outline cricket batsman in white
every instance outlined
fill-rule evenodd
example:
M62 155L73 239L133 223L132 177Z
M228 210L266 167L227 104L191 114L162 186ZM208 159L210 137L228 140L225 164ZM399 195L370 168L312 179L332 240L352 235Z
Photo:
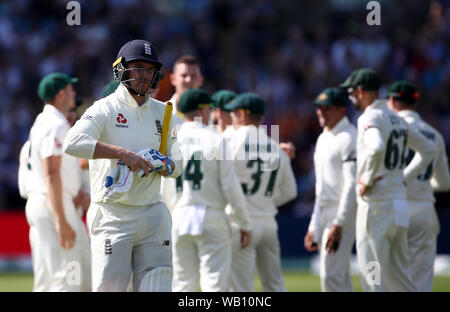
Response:
M89 167L91 182L91 206L88 212L88 217L91 236L92 266L92 287L94 291L125 291L133 274L133 291L171 291L172 278L171 217L166 205L161 201L160 190L161 176L178 177L181 172L181 167L171 152L176 139L173 135L167 138L167 155L162 155L158 150L164 138L163 125L165 104L148 96L152 89L156 89L160 78L161 65L156 48L152 43L144 40L133 40L122 46L113 65L114 78L121 83L112 94L95 102L83 115L69 132L64 143L65 152L74 156L90 159Z

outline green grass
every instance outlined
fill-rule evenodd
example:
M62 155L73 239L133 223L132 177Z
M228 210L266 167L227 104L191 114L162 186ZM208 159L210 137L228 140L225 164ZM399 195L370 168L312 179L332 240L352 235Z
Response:
M285 281L287 290L291 292L316 292L320 291L320 281L318 276L312 274L307 271L287 270L284 273ZM7 273L0 273L0 292L28 292L32 290L33 278L31 274ZM450 292L450 276L436 276L434 280L433 291L440 292ZM356 291L361 291L359 276L353 276L353 284ZM257 277L255 282L256 291L262 291L261 286Z

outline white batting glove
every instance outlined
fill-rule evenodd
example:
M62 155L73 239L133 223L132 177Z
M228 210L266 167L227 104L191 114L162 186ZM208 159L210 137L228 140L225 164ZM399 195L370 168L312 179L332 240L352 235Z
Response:
M105 183L106 191L103 198L115 201L120 198L129 191L133 181L133 174L129 169L122 161L118 160L112 167L109 172L105 179Z
M149 174L150 172L157 171L155 172L168 170L169 175L171 175L173 171L172 165L170 160L169 157L162 155L158 150L152 149L146 149L139 151L137 154L146 159L151 163L154 168L154 170L149 170ZM135 172L135 175L139 177L144 177L144 171L143 169L139 169L139 170Z

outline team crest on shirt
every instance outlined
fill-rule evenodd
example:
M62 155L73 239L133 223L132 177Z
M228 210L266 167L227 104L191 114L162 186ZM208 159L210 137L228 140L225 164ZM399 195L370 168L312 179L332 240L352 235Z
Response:
M106 238L105 243L104 249L105 255L109 255L112 254L112 247L111 240Z
M161 140L162 132L162 128L161 121L159 120L155 120L156 133L155 131L154 135L157 136L159 141Z
M161 135L162 133L162 128L161 121L159 120L155 120L155 125L157 129L158 134Z

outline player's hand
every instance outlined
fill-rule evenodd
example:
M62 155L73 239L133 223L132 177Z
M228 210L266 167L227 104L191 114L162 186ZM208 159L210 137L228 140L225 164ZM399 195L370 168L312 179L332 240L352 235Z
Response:
M154 171L160 173L165 172L166 176L173 174L174 163L170 159L170 158L162 154L158 150L152 149L144 149L136 153L139 155L148 161L149 161L152 166ZM144 172L140 169L134 173L139 177L144 177Z
M172 174L175 169L175 164L171 159L167 158L167 160L169 163L170 164L166 165L166 169L159 172L165 177L166 177Z
M252 238L252 233L253 232L249 231L240 230L240 239L241 249L243 249L247 247L251 242Z
M72 200L75 207L76 208L78 208L81 204L82 199L83 195L83 191L80 189L77 194Z
M319 250L317 245L313 240L313 233L312 231L308 231L305 236L304 241L304 246L306 250L310 252Z
M340 241L342 237L342 230L341 226L333 225L329 231L326 243L326 249L328 253L333 254L337 251L339 244Z
M123 163L129 167L130 171L134 172L138 170L142 169L143 171L144 176L148 176L149 172L149 171L153 171L154 169L153 165L146 159L142 157L136 153L123 149L121 153L121 155L120 159Z
M290 159L294 159L295 157L295 153L296 149L294 144L291 142L282 142L284 143L280 143L280 147L286 152Z
M91 198L89 193L83 192L83 195L80 204L83 210L83 212L87 212L88 208L89 209Z
M75 235L75 233L71 227L66 221L61 221L63 222L57 222L56 225L56 230L58 234L59 238L59 242L61 246L64 250L69 250L74 247L76 233Z
M371 187L366 185L362 182L359 182L360 186L361 184L359 192L360 197L364 197L366 193L370 190Z
M364 182L360 181L359 182L360 186L361 185L359 192L360 197L364 197L369 190L370 192L370 190L372 186L367 186ZM374 185L377 181L378 181L383 179L383 177L376 177L373 182Z

